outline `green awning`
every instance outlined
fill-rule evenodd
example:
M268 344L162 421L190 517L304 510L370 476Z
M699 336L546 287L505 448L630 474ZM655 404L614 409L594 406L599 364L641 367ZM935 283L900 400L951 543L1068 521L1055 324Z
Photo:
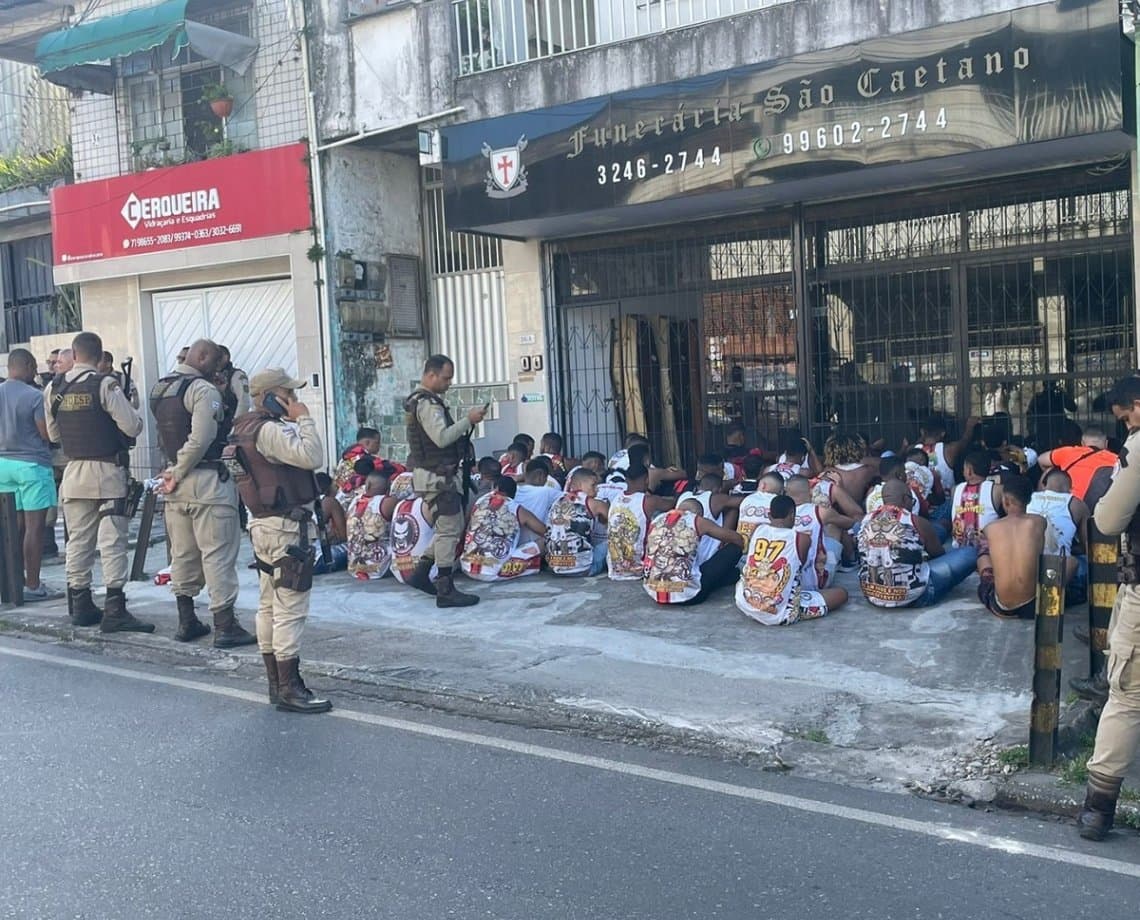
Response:
M104 63L171 43L172 59L189 43L185 28L187 0L166 0L156 6L139 9L82 23L71 28L50 33L42 37L36 48L36 62L44 76L78 66Z
M256 40L187 20L187 0L166 0L158 5L80 23L70 28L50 33L40 38L34 57L42 75L51 82L72 88L107 94L112 93L114 88L112 61L161 48L172 62L188 45L203 56L243 74L247 69L258 47Z

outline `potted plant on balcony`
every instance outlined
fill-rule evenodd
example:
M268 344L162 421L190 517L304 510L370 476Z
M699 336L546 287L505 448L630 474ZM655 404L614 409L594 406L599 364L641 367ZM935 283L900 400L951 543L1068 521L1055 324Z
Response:
M234 102L232 94L222 83L211 83L202 88L200 100L209 104L212 111L218 118L224 119L229 117L233 110Z

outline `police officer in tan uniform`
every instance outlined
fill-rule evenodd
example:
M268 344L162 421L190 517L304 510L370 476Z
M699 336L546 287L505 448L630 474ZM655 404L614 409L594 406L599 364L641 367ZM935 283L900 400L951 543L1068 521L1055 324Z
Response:
M1085 802L1077 817L1081 837L1092 840L1103 840L1111 829L1123 779L1140 746L1140 378L1133 376L1118 381L1107 397L1116 419L1124 422L1130 432L1120 456L1120 466L1105 496L1095 505L1094 518L1097 528L1107 536L1121 535L1120 585L1109 625L1107 667L1109 697L1100 717L1093 756L1088 762L1088 782Z
M433 355L427 359L420 385L407 398L405 405L410 452L409 464L413 469L413 483L416 492L434 511L434 538L432 544L408 580L408 584L436 597L437 607L462 607L478 603L478 596L460 592L454 587L453 574L457 550L462 539L465 522L459 477L462 458L461 446L485 414L485 407L473 409L459 422L454 421L442 397L450 387L454 374L454 363L445 355ZM438 565L438 577L433 585L429 575L433 564Z
M230 350L226 346L220 345L221 360L216 371L216 382L222 395L224 404L232 418L236 419L251 409L250 381L246 373L233 365Z
M239 491L250 515L249 531L259 573L259 603L256 621L257 639L267 673L270 701L282 710L305 713L328 712L332 707L330 701L316 698L306 686L299 675L300 642L308 612L314 562L312 540L316 537L313 506L318 496L313 472L325 466L325 450L314 419L295 393L305 382L288 376L282 368L271 368L255 374L250 385L254 408L236 421L226 453L227 463L237 476Z
M211 630L196 617L194 600L204 585L208 588L215 632L213 645L221 649L253 644L257 639L239 625L233 609L238 595L237 559L240 542L236 485L221 458L233 422L213 381L222 350L210 340L198 340L190 346L185 362L155 384L150 393L149 404L157 423L159 445L170 466L161 473L166 500L165 519L171 550L171 586L176 599L179 625L174 639L187 642L209 634Z
M128 520L125 514L130 449L144 424L130 404L116 379L98 374L95 367L104 353L100 337L83 331L73 339L74 367L49 385L44 394L48 434L70 460L62 477L61 498L68 535L66 562L69 614L74 625L91 626L101 622L102 632L131 631L152 632L155 625L140 621L127 612L124 588L128 575ZM94 604L90 590L97 541L106 589L105 612Z

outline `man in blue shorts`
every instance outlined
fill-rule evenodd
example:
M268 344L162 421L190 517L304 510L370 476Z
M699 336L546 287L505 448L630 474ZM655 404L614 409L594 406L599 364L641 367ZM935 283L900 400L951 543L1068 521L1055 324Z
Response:
M0 492L14 492L23 548L25 601L39 601L63 597L60 592L50 590L40 579L45 520L48 509L56 507L56 490L52 470L51 450L46 427L43 394L31 383L36 379L37 361L26 349L14 349L8 356L8 379L0 384Z

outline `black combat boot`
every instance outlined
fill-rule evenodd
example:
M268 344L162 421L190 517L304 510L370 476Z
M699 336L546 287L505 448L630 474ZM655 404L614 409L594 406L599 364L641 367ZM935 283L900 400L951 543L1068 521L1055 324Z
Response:
M479 603L479 596L458 591L455 587L451 568L440 568L435 584L437 593L436 602L438 608L465 607Z
M1085 801L1077 816L1077 824L1080 836L1085 839L1096 841L1104 840L1113 826L1116 807L1122 784L1122 778L1106 777L1089 770L1089 775Z
M246 646L256 643L256 637L248 632L238 623L232 605L214 613L214 620L215 636L213 644L215 648L224 649Z
M436 596L437 592L436 585L432 583L430 576L431 569L434 564L434 559L422 556L412 573L407 579L406 584L431 596Z
M1105 671L1100 672L1088 678L1072 678L1069 682L1071 688L1081 699L1102 705L1108 701L1109 689Z
M274 705L280 703L279 690L279 678L277 661L273 653L262 653L263 661L265 665L269 688L269 702Z
M141 621L136 618L127 610L125 594L122 588L108 588L106 593L105 610L100 629L104 633L110 633L122 631L152 633L155 629L154 624Z
M176 596L179 626L174 636L176 641L189 642L209 634L211 630L209 626L205 624L196 616L193 597Z
M69 619L73 626L88 627L99 625L103 618L103 611L94 604L90 587L80 588L73 588L69 586L67 590Z
M276 659L278 678L278 691L277 708L282 711L302 713L324 713L333 709L330 701L318 698L306 687L299 674L299 657L289 659Z

